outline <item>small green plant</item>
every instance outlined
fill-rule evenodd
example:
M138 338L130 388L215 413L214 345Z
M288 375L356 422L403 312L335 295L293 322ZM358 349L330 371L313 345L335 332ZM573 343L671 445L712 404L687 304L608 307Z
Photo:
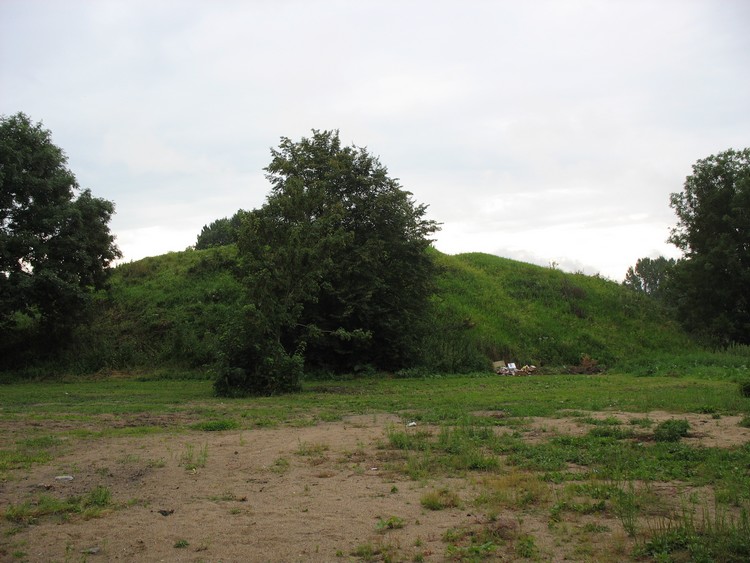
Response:
M102 507L107 507L111 502L111 491L106 487L98 486L88 494L84 502L85 506Z
M369 543L365 544L362 544L353 549L350 554L355 557L359 557L364 561L375 561L377 557L381 554L381 549Z
M746 415L739 421L738 425L745 428L750 428L750 415Z
M421 505L426 509L435 511L450 508L458 507L460 503L460 499L456 493L446 488L443 488L439 490L429 492L422 496L420 500Z
M166 462L164 458L160 458L156 459L151 459L147 460L146 465L147 467L152 468L163 468L166 466Z
M173 547L179 549L186 548L190 545L188 541L184 539L181 539L176 541Z
M683 437L687 436L690 424L687 420L671 419L662 422L658 424L654 431L654 439L659 442L677 442Z
M208 455L208 448L207 444L204 444L196 455L194 446L191 444L186 444L185 449L180 460L182 465L184 465L185 469L189 471L193 471L206 466Z
M300 441L296 454L300 456L316 457L320 457L324 455L329 449L329 445L324 443L311 443Z
M628 536L635 537L638 530L638 516L640 508L636 492L634 487L631 483L628 491L619 489L613 499L613 507L615 515L619 518L624 529Z
M383 531L395 529L400 529L404 527L405 523L403 519L397 516L391 516L386 519L379 518L375 528L379 531Z
M290 464L289 460L283 457L278 457L270 467L271 471L278 474L282 474L286 472L289 468Z
M524 558L533 558L536 556L538 549L533 536L529 534L526 534L519 537L516 544L515 549L517 555Z

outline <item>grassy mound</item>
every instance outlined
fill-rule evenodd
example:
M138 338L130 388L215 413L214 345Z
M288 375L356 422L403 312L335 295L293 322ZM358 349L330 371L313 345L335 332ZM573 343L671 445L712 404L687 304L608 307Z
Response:
M654 300L625 288L618 283L595 276L568 273L480 253L472 253L453 256L441 255L436 256L444 270L439 282L440 291L436 299L436 324L449 327L473 344L484 356L524 364L567 366L578 365L582 360L610 366L619 362L660 353L674 354L697 348L680 328Z
M636 366L645 359L701 351L658 304L609 280L545 268L485 254L474 253L451 256L433 251L441 270L430 316L432 329L424 347L423 365L430 372L463 372L489 369L492 359L555 367L582 365L587 369L626 363ZM234 246L170 253L118 266L113 272L110 289L98 295L92 320L72 334L69 348L53 362L31 368L38 373L65 372L90 373L102 370L147 370L208 372L221 354L221 339L233 315L238 314L242 288L237 278L237 251Z

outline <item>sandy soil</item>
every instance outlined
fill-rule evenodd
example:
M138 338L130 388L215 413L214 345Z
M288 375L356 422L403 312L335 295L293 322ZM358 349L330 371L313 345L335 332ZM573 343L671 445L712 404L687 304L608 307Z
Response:
M304 428L285 427L239 431L167 433L143 437L69 441L51 463L12 472L0 485L0 511L46 494L61 498L86 494L99 485L110 488L113 506L96 517L45 518L32 525L20 527L6 520L0 524L0 561L286 561L341 561L368 560L367 549L376 553L371 560L442 561L447 559L444 533L451 529L490 525L507 530L508 550L494 554L495 560L515 560L513 545L524 533L535 536L539 560L599 560L599 554L608 553L612 560L627 559L630 543L617 520L602 521L613 532L587 537L585 553L576 553L575 542L568 543L548 530L548 511L522 514L503 512L491 520L473 507L480 478L413 481L394 467L405 454L382 447L387 426L404 424L401 419L390 415L366 415ZM725 416L715 420L709 415L678 415L689 420L694 431L686 440L692 443L724 447L750 442L750 430L738 426L739 417ZM583 434L592 427L570 418L532 419L523 431L529 440L540 440L555 434ZM432 511L421 507L420 499L426 492L443 487L456 491L463 501L461 507ZM591 413L592 417L650 418L656 422L674 416L667 413L606 413ZM382 524L394 515L403 520L403 528L389 529ZM22 436L23 427L3 428L5 436ZM56 479L64 474L74 477L68 481ZM123 423L114 418L106 423Z

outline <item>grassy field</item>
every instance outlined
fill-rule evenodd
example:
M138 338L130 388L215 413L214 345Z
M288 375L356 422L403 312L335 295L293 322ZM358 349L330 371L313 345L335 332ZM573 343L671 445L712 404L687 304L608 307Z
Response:
M702 425L730 420L739 433L750 427L750 399L741 395L734 380L687 377L642 377L611 373L602 375L546 375L527 377L451 376L416 379L369 378L307 382L300 394L230 401L213 397L211 381L117 378L3 385L0 389L0 423L4 431L0 449L0 482L16 483L35 467L50 465L76 444L128 437L215 432L251 432L266 429L299 429L339 421L351 415L396 414L403 423L386 427L379 448L393 452L390 469L424 486L421 502L424 511L465 508L483 515L480 524L452 529L441 537L448 560L474 561L510 553L520 559L549 560L549 543L574 537L580 560L601 560L597 537L620 542L608 560L745 561L750 557L750 441L741 437L736 443L716 445L701 442ZM24 561L24 551L11 548L14 536L48 515L45 508L52 500L30 497L4 506L5 556ZM109 503L108 491L98 488L75 500L53 505L52 514L89 512L95 516ZM359 553L343 554L356 560L425 560L418 554L363 544ZM513 534L502 526L510 513L518 521L545 521L545 534L515 525ZM328 447L321 444L300 444L298 456L317 456ZM383 529L400 528L402 518L396 515L379 523ZM210 453L190 450L192 467ZM455 482L471 483L472 499L458 498L465 487ZM430 486L449 477L453 485ZM576 431L564 431L565 423Z

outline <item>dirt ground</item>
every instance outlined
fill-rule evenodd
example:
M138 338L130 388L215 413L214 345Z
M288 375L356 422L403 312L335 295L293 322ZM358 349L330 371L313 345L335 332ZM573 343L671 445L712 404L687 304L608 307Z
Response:
M404 453L383 448L388 425L404 426L403 419L381 414L349 417L341 421L300 428L289 427L213 432L196 431L91 440L75 439L60 447L63 453L47 464L34 465L28 470L13 470L0 485L0 512L44 494L62 498L86 494L98 486L108 487L112 496L112 506L92 519L76 514L66 518L47 517L25 527L5 520L0 525L0 561L144 561L267 561L271 562L384 560L407 561L443 561L449 558L444 537L447 530L487 523L487 516L473 507L480 478L452 479L438 477L428 482L416 482L394 468L394 459ZM508 513L496 515L492 525L509 528L509 537L519 538L519 529L535 538L539 561L598 560L597 553L622 551L627 560L629 541L617 519L604 523L613 532L588 541L587 553L578 553L549 532L547 512L536 515ZM750 430L738 426L739 416L679 415L690 420L691 433L686 442L723 447L750 442ZM528 440L540 440L556 434L585 434L591 427L571 418L537 419L521 430ZM457 508L426 510L419 502L426 492L444 487L456 492L463 501ZM674 416L668 413L607 413L589 415L627 419L647 416L656 422ZM24 429L17 426L1 429L11 441L23 435ZM401 518L402 527L388 528L389 517ZM494 560L513 560L517 558L505 552L496 554Z

